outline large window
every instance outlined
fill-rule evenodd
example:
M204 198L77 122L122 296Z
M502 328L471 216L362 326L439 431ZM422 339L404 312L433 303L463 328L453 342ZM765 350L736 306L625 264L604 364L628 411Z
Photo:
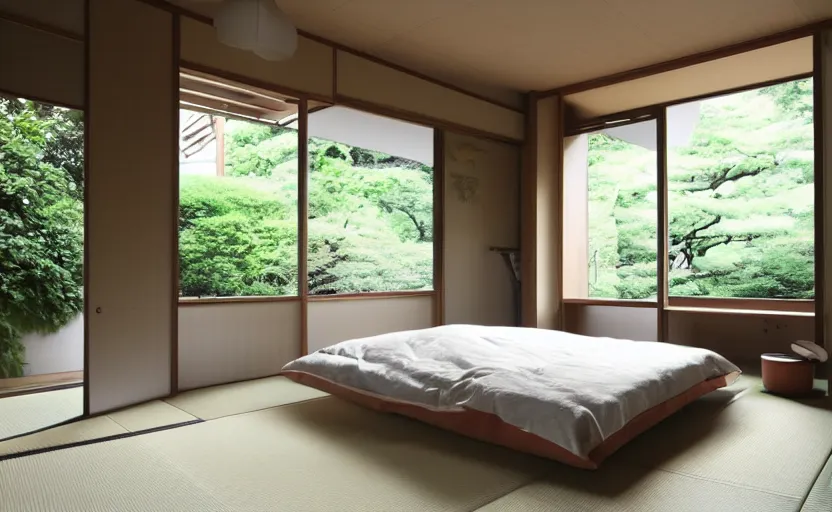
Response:
M669 295L674 296L697 296L727 298L809 299L814 297L814 146L812 80L805 79L668 108L668 133L683 132L668 149L669 267Z
M298 145L297 131L272 124L227 118L200 112L181 110L180 124L183 128L180 158L180 201L179 244L180 292L183 297L278 296L297 294L297 213Z
M180 296L184 299L297 296L301 279L305 279L309 296L433 290L433 209L434 189L432 129L347 108L310 102L307 117L307 197L298 197L301 173L299 101L198 75L181 74L179 236ZM305 245L300 243L299 201L305 201L308 213ZM305 247L307 275L299 275L299 260Z
M657 292L657 178L656 121L648 121L577 136L566 141L566 199L567 217L565 267L581 269L567 273L567 295L576 298L655 300Z
M310 114L310 129L308 278L309 294L324 295L349 293L430 290L433 283L433 133L430 129L341 107L332 108Z
M595 123L603 128L564 139L564 294L566 299L607 299L656 300L662 284L657 277L657 229L664 216L659 213L658 189L666 189L666 245L668 301L671 307L737 307L747 309L779 309L786 300L797 311L809 312L814 294L814 169L815 165L812 79L802 79L639 113L647 118L665 116L666 132L660 139L655 120L632 123L625 115L620 122ZM657 187L659 148L666 151L667 173L665 187Z

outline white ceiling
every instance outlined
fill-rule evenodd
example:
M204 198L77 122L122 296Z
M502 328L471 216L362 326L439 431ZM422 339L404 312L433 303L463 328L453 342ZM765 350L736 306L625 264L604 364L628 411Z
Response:
M549 89L741 42L832 17L832 0L274 0L301 29L461 86L476 86L478 92L498 94L500 90L528 91ZM207 14L216 9L216 4L197 0L173 0L178 3Z

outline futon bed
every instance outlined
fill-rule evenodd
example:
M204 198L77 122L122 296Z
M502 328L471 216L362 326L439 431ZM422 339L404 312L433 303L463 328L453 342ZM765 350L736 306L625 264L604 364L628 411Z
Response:
M345 341L296 360L284 367L283 376L377 410L399 413L473 438L557 460L579 468L596 469L606 457L641 433L703 395L734 382L741 370L719 355L708 350L662 343L596 338L543 329L452 325Z

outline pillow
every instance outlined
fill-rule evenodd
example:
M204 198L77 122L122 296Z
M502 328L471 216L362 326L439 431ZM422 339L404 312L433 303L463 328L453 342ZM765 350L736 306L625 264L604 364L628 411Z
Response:
M610 454L644 431L702 395L733 382L741 371L721 356L707 350L662 343L588 337L557 331L526 328L453 325L421 330L400 332L342 342L295 360L283 368L283 376L377 410L405 415L467 436L549 458L582 468L595 469Z

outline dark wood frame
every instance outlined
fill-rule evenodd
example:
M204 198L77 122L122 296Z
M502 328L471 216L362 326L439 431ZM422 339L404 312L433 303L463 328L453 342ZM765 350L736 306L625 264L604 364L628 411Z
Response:
M657 341L667 341L669 334L669 321L667 312L669 288L668 283L667 233L668 229L668 185L667 180L668 176L667 159L667 124L666 109L662 108L656 120L657 164L657 289Z
M172 233L172 262L171 277L172 283L171 320L170 375L170 394L175 395L179 389L179 345L178 316L179 282L180 275L179 268L179 159L179 134L180 130L179 115L179 96L181 29L180 17L171 14L172 22L172 81L171 85L173 130L172 137L172 178L173 182L172 193L173 220Z
M301 98L299 103L298 116L298 201L298 291L300 302L300 356L308 354L308 304L309 300L308 287L308 187L309 165L308 142L308 102L307 98Z

